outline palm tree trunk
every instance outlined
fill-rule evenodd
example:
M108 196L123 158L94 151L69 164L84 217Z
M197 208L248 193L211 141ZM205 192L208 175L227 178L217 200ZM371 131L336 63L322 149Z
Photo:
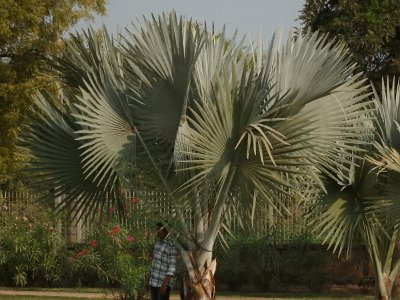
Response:
M213 247L218 234L224 209L225 209L225 204L230 187L236 171L236 166L230 169L226 180L221 188L216 204L213 210L202 213L197 210L196 217L196 239L187 241L186 247L181 248L181 256L185 266L186 272L183 284L184 288L184 300L211 300L215 299L215 280L214 276L216 269L216 260L213 256Z
M391 294L392 296L393 283L390 279L388 275L386 273L382 273L378 275L380 276L376 276L376 284L375 282L376 288L376 299L381 300L388 300L392 299Z
M400 278L398 277L397 277L393 284L392 292L391 293L391 297L394 299L400 299Z
M191 251L185 251L185 253L181 253L183 258L185 257L189 259L183 259L185 264L186 269L185 273L183 277L183 296L185 300L215 300L215 278L214 276L216 268L216 259L212 259L212 252L204 253L204 250L197 252L198 254L194 256ZM198 265L199 259L203 259L205 254L207 257L206 262L203 267Z

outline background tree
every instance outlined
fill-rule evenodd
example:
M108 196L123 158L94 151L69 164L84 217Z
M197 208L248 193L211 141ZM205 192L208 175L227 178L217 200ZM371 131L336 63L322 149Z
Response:
M15 143L21 127L28 120L29 108L32 103L31 93L38 89L48 89L51 82L42 75L39 70L45 66L45 56L57 53L60 43L60 37L80 20L90 18L96 13L105 14L105 0L70 0L64 1L42 0L1 0L0 5L0 184L6 183L17 176L18 160L16 153Z
M379 87L381 83L381 77L388 75L400 75L400 1L394 0L307 0L299 18L306 29L317 30L328 34L332 37L336 37L342 39L347 45L359 66L359 70L363 71L369 79L373 81L375 85Z

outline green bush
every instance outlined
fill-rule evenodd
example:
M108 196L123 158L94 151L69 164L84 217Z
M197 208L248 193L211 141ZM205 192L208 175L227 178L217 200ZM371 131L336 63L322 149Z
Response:
M59 222L51 213L51 209L43 206L31 205L26 209L19 211L9 211L8 207L4 205L0 209L0 284L10 286L24 286L31 285L52 286L61 282L68 266L66 246L58 230Z
M133 300L146 298L146 288L150 269L151 261L150 253L154 242L153 238L141 230L135 230L130 226L120 224L116 218L101 221L89 234L82 248L75 256L75 265L77 269L86 272L95 272L103 282L117 288L121 291L119 298Z
M296 234L296 238L285 244L275 242L281 239L274 234L260 238L253 238L252 235L239 234L236 239L228 241L229 249L217 249L218 267L216 273L217 284L233 291L241 290L246 291L284 291L291 286L301 286L310 290L318 291L326 284L359 284L371 274L362 270L368 267L361 268L367 260L366 254L361 246L354 248L353 256L339 258L324 247L311 242L315 240L310 234Z
M274 246L270 244L267 238L253 239L243 239L231 241L229 247L226 251L221 249L217 251L218 261L218 266L216 276L217 281L228 286L230 290L235 291L239 290L244 286L260 287L260 289L267 289L271 284L275 284L279 278L280 258L279 253Z

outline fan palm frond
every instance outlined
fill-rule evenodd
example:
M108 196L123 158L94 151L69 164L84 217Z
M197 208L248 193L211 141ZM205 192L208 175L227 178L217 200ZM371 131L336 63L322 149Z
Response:
M38 190L43 192L43 201L54 201L55 197L61 197L62 201L61 206L67 205L71 208L77 207L88 213L81 217L87 218L95 211L103 207L123 207L119 196L115 188L115 183L118 179L117 175L114 171L110 177L114 177L114 182L99 186L93 182L93 175L86 176L84 169L81 156L83 151L81 150L82 142L79 141L76 131L79 128L69 110L64 109L68 106L70 110L75 111L66 97L63 97L64 105L55 105L51 103L57 103L58 99L50 95L45 96L39 92L35 97L36 98L37 116L29 127L24 136L24 141L30 145L30 152L32 157L31 166L27 171L37 173L32 183ZM49 187L53 191L49 193Z
M129 64L127 71L127 82L140 76L141 80L141 87L129 86L130 90L134 90L140 103L134 107L135 123L146 143L147 147L153 151L157 151L153 155L166 154L167 161L173 150L178 129L185 119L187 112L189 90L193 69L203 43L204 32L197 25L182 19L178 20L176 15L173 13L167 16L163 15L157 19L153 16L152 20L145 19L141 28L135 27L135 32L128 32L130 40L125 39L125 56Z
M321 34L308 32L302 35L295 35L290 31L286 44L280 49L276 46L281 37L278 31L274 36L271 42L274 46L270 48L271 53L264 56L265 64L275 75L276 84L273 91L282 95L289 93L296 95L293 100L291 97L282 99L278 106L287 105L288 114L293 114L301 110L305 103L318 99L329 94L333 90L346 82L353 75L355 68L348 51L344 43L333 40L328 40L328 36Z
M104 25L100 31L94 31L91 27L86 31L84 30L80 33L70 34L69 39L64 41L65 46L61 50L61 56L53 57L50 62L52 67L51 73L60 79L65 85L78 89L84 87L84 83L90 81L90 77L94 77L98 78L104 68L109 68L111 73L115 75L120 74L121 62L121 55L115 50L116 46L113 37L109 35Z
M81 147L84 151L82 153L82 160L84 169L88 176L93 175L93 179L98 186L112 184L115 179L111 175L116 171L121 172L121 178L127 175L128 164L124 163L125 159L129 161L133 154L135 147L135 132L132 117L129 111L127 98L125 94L121 91L106 77L102 75L101 82L93 79L85 85L89 92L82 89L82 96L79 97L80 102L75 105L78 109L74 115L77 120L75 121L82 127L77 132L79 140L84 141Z
M308 216L307 216L313 229L318 235L321 241L340 255L344 250L348 254L351 252L354 241L360 241L361 238L365 238L365 229L378 228L374 225L376 221L373 215L370 214L371 208L381 199L376 189L377 181L377 177L375 173L371 172L372 166L366 161L362 159L358 159L360 165L353 165L353 178L346 179L349 184L345 185L340 185L334 180L330 180L328 186L327 194L319 197L311 206L311 210Z
M370 153L364 153L364 157L355 159L352 169L348 177L344 176L342 182L343 189L325 197L318 201L320 215L314 218L314 225L321 231L329 245L335 245L335 249L342 249L345 241L348 241L348 251L351 247L351 241L356 230L362 234L364 239L372 242L384 232L392 232L394 227L399 225L398 215L399 211L398 199L399 191L397 182L399 178L395 171L400 171L397 161L400 157L396 149L392 145L397 145L398 133L397 123L399 118L399 89L394 80L391 85L389 81L383 81L382 99L373 86L374 98L372 108L376 108L376 118L369 120L376 126L375 140L368 149ZM342 236L325 234L330 230L335 233L335 227L343 229ZM374 231L377 237L371 237ZM342 209L337 208L339 202ZM371 247L378 247L371 244Z
M400 85L398 81L394 77L391 83L389 79L382 79L382 86L381 95L372 85L374 94L375 101L375 105L378 111L376 124L378 141L379 143L384 144L400 149L400 145L399 141L400 135L399 130L400 110Z
M286 93L276 93L277 85L273 79L278 77L279 68L257 70L253 67L241 68L242 76L238 76L234 65L239 58L235 56L231 65L225 63L225 72L222 68L218 75L214 74L218 80L211 85L209 97L199 97L191 107L193 113L187 121L191 130L187 137L188 146L185 154L191 158L184 162L187 168L181 171L193 170L197 173L188 183L196 187L200 186L202 181L211 178L223 181L232 168L237 168L232 187L240 186L239 191L245 195L256 195L257 202L246 197L241 198L254 203L261 201L282 204L276 194L287 194L295 198L299 193L298 182L314 181L322 188L321 173L335 177L339 170L350 170L357 149L362 142L359 137L371 134L371 129L363 123L370 109L370 103L364 100L369 96L358 75L349 79L346 66L350 69L347 56L335 49L330 53L327 49L333 49L332 45L326 48L320 46L321 40L313 36L301 41L307 45L298 46L297 60L290 57L289 62L279 62L283 64L292 63L303 67L305 71L299 70L300 74L322 69L325 60L321 59L321 65L300 63L316 54L308 49L324 49L324 56L337 59L336 63L328 62L339 69L329 70L337 73L335 78L329 78L316 94L314 90L292 83L294 88L286 87ZM244 60L251 56L242 55ZM201 78L197 82L201 86ZM287 56L282 55L281 61ZM300 92L302 97L298 98ZM337 75L343 73L341 77Z
M382 91L380 96L374 87L375 104L378 110L376 141L373 143L374 151L367 156L368 161L375 166L374 170L379 176L379 183L378 187L381 194L381 200L374 204L372 211L380 216L382 220L385 220L385 226L394 226L396 227L400 225L399 212L400 212L399 197L400 191L398 185L398 181L400 178L400 145L399 141L400 135L400 129L399 125L400 117L400 82L394 78L391 82L388 78L386 80L382 79Z

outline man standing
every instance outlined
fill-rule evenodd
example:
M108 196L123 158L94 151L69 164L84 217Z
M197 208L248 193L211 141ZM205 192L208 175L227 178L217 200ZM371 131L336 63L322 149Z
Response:
M170 293L171 287L172 282L171 281L174 275L176 270L177 258L177 249L173 242L173 241L166 239L168 232L162 223L157 223L157 234L158 240L154 248L152 265L150 277L149 284L151 291L151 300L169 300Z

